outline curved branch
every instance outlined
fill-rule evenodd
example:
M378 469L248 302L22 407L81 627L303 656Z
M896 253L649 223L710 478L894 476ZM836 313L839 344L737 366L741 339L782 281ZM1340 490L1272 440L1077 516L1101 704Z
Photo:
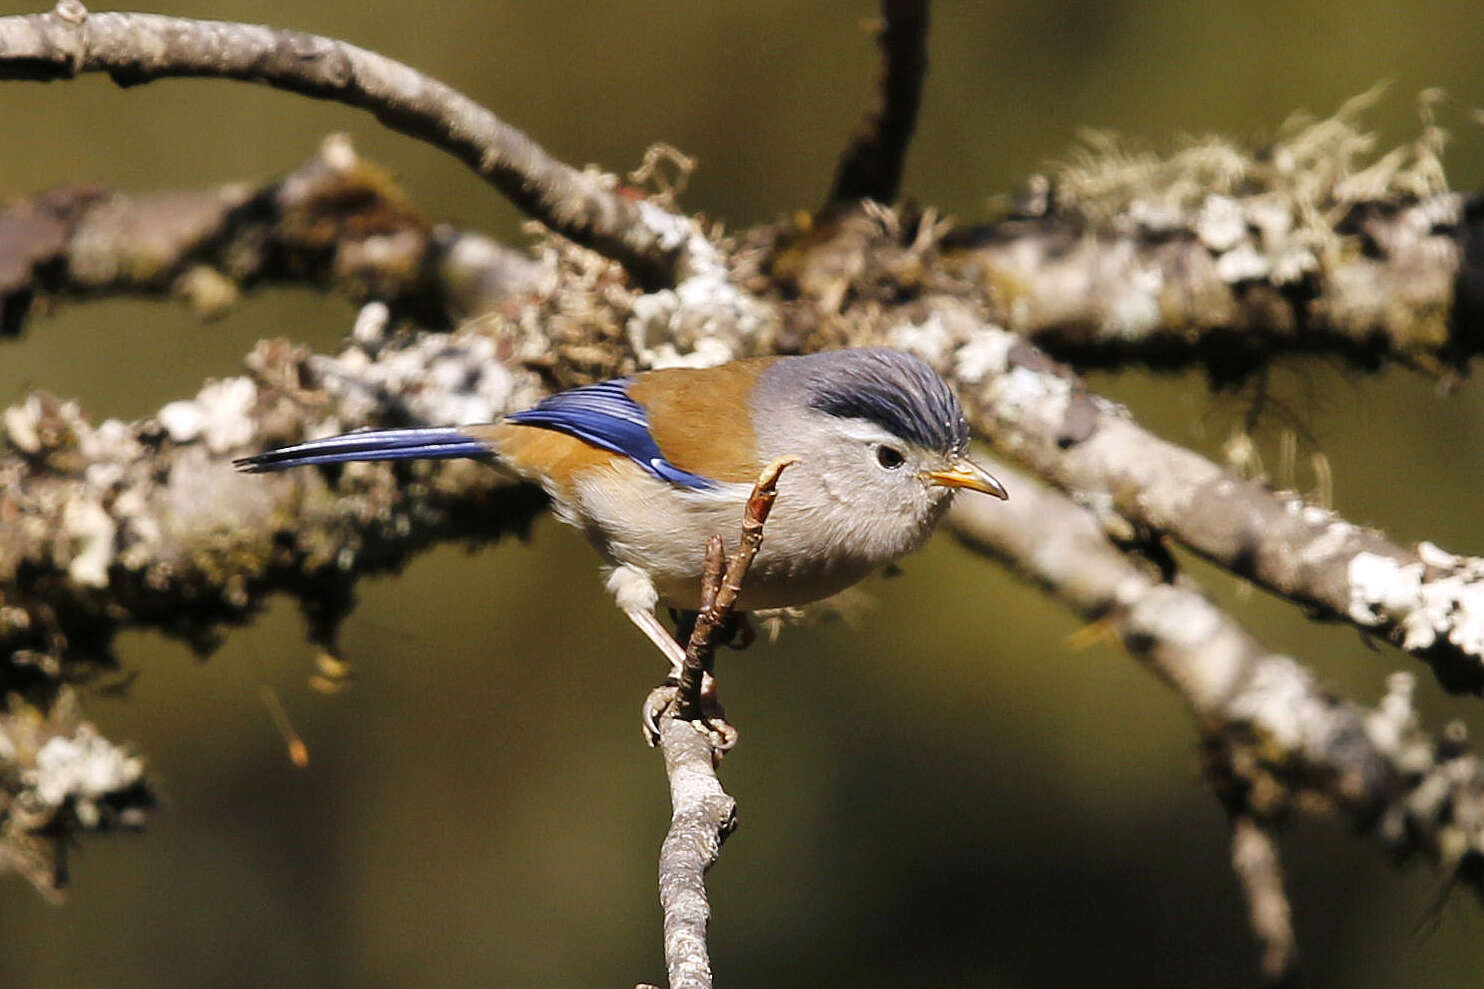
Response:
M65 80L86 72L104 71L120 86L134 86L162 78L185 76L225 78L258 83L367 110L387 126L454 154L524 211L562 235L618 261L644 285L655 287L674 283L689 265L687 255L700 237L688 221L651 204L630 200L611 184L556 160L526 135L450 87L389 58L334 39L261 26L133 13L89 13L78 0L60 0L53 13L0 17L0 79Z

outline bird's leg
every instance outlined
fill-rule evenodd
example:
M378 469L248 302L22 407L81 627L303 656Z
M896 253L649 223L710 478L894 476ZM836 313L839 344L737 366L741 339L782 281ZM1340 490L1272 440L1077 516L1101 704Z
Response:
M686 654L684 646L673 637L651 610L633 608L624 610L627 616L663 654L672 666L671 675L677 682L684 663Z

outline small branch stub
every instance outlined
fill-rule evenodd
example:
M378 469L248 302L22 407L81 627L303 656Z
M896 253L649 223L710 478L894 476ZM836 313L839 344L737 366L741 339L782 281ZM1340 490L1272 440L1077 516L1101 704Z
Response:
M1276 987L1293 985L1298 969L1298 954L1289 901L1285 892L1283 870L1273 835L1250 815L1239 813L1232 820L1232 865L1240 883L1248 908L1249 922L1260 947L1260 964L1264 985Z

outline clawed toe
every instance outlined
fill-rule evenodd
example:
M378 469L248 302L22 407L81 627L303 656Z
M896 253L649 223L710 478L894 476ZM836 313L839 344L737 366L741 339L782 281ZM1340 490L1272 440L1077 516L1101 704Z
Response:
M703 683L699 715L688 722L697 730L707 734L713 748L720 756L735 746L739 737L738 730L725 720L725 713L717 698L714 679L708 674ZM658 744L660 736L659 722L666 714L677 710L681 702L679 683L672 677L652 690L647 697L641 711L642 730L646 743L652 747Z

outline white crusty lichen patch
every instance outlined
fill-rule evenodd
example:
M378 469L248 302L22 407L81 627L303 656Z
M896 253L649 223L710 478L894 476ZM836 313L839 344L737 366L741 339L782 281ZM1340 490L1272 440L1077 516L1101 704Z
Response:
M36 753L34 766L22 774L23 783L31 788L39 802L48 808L59 809L69 802L80 824L88 828L97 827L104 815L101 804L109 795L129 789L138 783L144 772L143 760L118 747L100 735L89 724L83 723L71 735L51 737Z
M920 322L905 321L892 326L886 334L886 342L891 348L917 356L933 367L940 369L946 367L960 336L953 332L945 316L935 313Z
M750 342L770 319L764 307L734 283L724 257L695 219L675 214L647 201L639 203L640 216L668 250L683 245L681 277L675 287L636 296L625 328L630 342L642 366L654 368L679 366L708 368L748 354Z
M1392 625L1401 628L1405 650L1426 650L1442 638L1466 654L1484 658L1484 560L1452 556L1425 542L1419 549L1420 560L1409 562L1374 553L1359 553L1348 563L1347 574L1350 589L1349 618L1364 626Z
M954 361L955 376L962 386L980 386L983 396L994 405L996 414L1010 419L1027 414L1040 418L1056 418L1062 414L1074 388L1072 380L1061 375L1023 366L1011 366L1010 355L1012 349L1020 340L1016 335L995 326L980 324L959 349Z
M707 269L678 284L676 288L647 293L634 299L625 330L641 365L653 368L674 367L712 367L748 354L748 343L765 324L767 318L755 300L732 284L722 271Z
M1315 271L1342 246L1331 219L1353 203L1383 200L1456 205L1456 197L1449 196L1441 161L1445 133L1432 122L1431 107L1438 94L1428 91L1418 97L1422 126L1415 140L1378 154L1376 137L1363 129L1361 117L1380 99L1382 86L1348 100L1328 119L1299 115L1289 120L1261 152L1218 137L1191 138L1165 156L1133 146L1108 133L1090 132L1054 176L1058 208L1081 213L1095 224L1125 235L1192 231L1213 258L1218 277L1228 285L1257 281L1280 286L1294 283Z
M986 377L1003 373L1009 365L1009 355L1018 337L997 327L987 327L971 337L959 350L956 356L954 370L956 379L964 385L979 385Z
M208 382L194 399L170 402L157 413L157 420L174 441L181 444L200 441L213 453L220 454L240 448L253 438L254 426L250 413L257 399L257 389L253 381L244 376Z
M140 757L102 737L92 725L79 719L75 695L65 689L45 715L12 697L7 709L0 709L0 772L12 774L19 787L13 790L8 826L32 831L56 824L58 815L70 809L77 822L88 829L110 821L130 825L140 824L149 799L146 792L130 807L109 800L142 784L146 765Z
M489 422L516 408L519 400L535 401L536 393L518 395L517 377L498 360L496 340L480 333L464 332L451 335L426 334L400 346L371 353L357 344L334 358L317 358L314 363L324 389L338 400L338 417L322 424L325 435L344 429L346 423L366 422L381 412L387 395L394 395L414 420L431 425L460 425Z
M1252 724L1284 750L1317 763L1323 763L1334 736L1341 726L1331 715L1331 705L1325 693L1316 688L1310 673L1287 655L1273 654L1264 657L1252 666L1242 689L1228 701L1224 714L1231 722Z

